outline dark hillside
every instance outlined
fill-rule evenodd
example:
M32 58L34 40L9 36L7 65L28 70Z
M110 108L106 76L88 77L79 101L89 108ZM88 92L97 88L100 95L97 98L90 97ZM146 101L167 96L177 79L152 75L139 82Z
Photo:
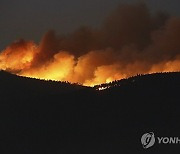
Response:
M63 82L48 80L49 81L35 79L31 78L17 76L4 71L0 71L0 80L1 92L5 91L9 91L13 90L13 93L14 92L19 91L23 94L25 92L31 92L35 93L36 92L40 94L41 93L56 94L63 93L67 93L83 89L87 89L88 88L77 84L72 84L68 82ZM14 89L15 89L17 90L14 91ZM30 93L29 95L31 95Z
M99 85L110 88L102 91L97 91L98 85L93 89L67 83L41 81L34 79L29 79L15 76L5 72L0 72L0 109L1 133L0 137L1 143L0 153L5 154L17 153L20 154L91 154L121 154L140 154L146 153L161 154L180 153L180 145L160 145L156 144L151 148L146 150L142 148L140 140L142 135L147 132L154 132L156 136L180 136L180 98L179 94L180 84L180 73L160 73L148 75L141 75L127 79L113 82L109 84Z

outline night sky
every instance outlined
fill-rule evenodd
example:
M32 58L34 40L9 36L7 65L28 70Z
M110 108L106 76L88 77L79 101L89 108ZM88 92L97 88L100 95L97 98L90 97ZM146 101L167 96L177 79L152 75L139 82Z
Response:
M42 35L50 29L54 29L58 34L65 33L63 34L69 33L74 30L81 26L87 26L98 27L103 21L106 16L121 3L133 3L139 0L42 0L0 0L0 51L11 42L20 38L34 40L37 42L39 41ZM158 10L162 10L167 12L173 15L180 16L179 0L145 0L149 8L154 12Z

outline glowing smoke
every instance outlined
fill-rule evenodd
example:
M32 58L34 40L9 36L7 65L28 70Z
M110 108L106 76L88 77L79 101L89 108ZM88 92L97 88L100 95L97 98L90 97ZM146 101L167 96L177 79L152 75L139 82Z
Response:
M86 85L94 86L93 85L111 81L127 77L141 73L147 73L171 71L180 71L180 17L172 17L163 13L158 13L154 15L150 14L148 9L145 4L138 4L132 5L126 4L118 7L105 21L101 28L97 29L92 29L88 27L83 27L68 36L56 36L53 31L46 32L39 45L37 45L31 41L25 41L21 40L12 44L0 53L0 69L15 73L19 75L44 79L48 79L64 81L77 82Z

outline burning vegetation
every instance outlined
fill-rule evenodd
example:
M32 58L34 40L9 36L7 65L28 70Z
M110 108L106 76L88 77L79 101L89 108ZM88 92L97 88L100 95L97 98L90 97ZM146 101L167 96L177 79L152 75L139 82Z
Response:
M20 40L13 43L0 53L0 69L22 76L51 80L66 81L82 84L88 86L93 86L97 84L106 83L139 74L143 74L159 72L165 72L180 71L180 17L173 17L164 13L151 14L145 4L137 4L133 5L127 4L118 7L105 21L100 28L94 29L87 27L82 27L73 33L66 36L59 36L55 35L54 31L50 31L45 34L39 44L36 44L32 41L28 41Z

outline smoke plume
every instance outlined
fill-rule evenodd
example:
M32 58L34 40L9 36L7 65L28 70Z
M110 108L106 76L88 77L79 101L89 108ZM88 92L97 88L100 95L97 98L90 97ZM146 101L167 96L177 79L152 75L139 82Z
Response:
M127 4L121 5L108 16L100 28L93 29L89 27L82 27L71 34L64 36L57 36L54 31L50 31L45 34L39 44L36 44L31 41L20 40L13 43L0 53L0 69L14 73L18 75L38 78L73 82L79 83L90 86L124 78L141 73L165 72L172 71L180 71L180 18L171 16L165 13L160 12L155 14L151 14L146 5L141 3L139 4Z

